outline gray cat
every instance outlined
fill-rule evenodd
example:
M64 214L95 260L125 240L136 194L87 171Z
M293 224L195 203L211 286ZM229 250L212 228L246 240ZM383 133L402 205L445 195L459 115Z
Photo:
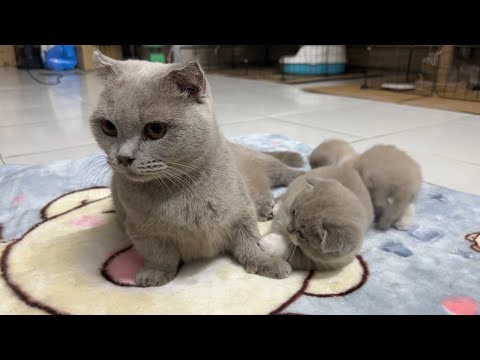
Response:
M269 254L283 257L287 259L294 269L303 270L331 270L340 268L351 262L359 251L366 233L373 220L373 209L368 192L356 170L346 165L340 166L327 166L316 169L297 178L290 184L285 194L280 197L280 205L272 223L272 232L260 239L260 247Z
M375 219L376 227L381 230L386 230L393 226L399 230L408 230L412 224L415 212L415 204L417 196L421 188L422 178L421 169L418 163L405 152L392 145L379 144L374 146L363 153L347 161L346 164L352 166L358 171L370 193L375 212Z
M324 166L335 165L339 165L347 161L356 155L356 152L352 146L347 142L343 140L339 139L330 139L324 141L313 150L309 157L309 162L312 169Z
M248 272L272 278L285 278L291 273L291 267L284 259L268 255L258 247L259 235L254 201L246 184L256 184L244 170L249 159L255 159L268 175L267 185L287 184L303 172L287 166L269 155L261 154L228 142L220 132L214 117L210 87L198 63L193 61L186 64L162 64L136 60L116 61L96 52L94 56L98 75L103 79L105 86L90 120L92 134L107 156L107 161L113 171L111 189L119 224L145 262L144 266L134 277L138 286L158 286L168 283L176 276L180 263L203 258L210 258L222 253L230 253Z
M416 161L403 151L392 145L378 144L358 156L350 144L343 140L334 139L323 142L313 151L309 158L312 168L317 166L345 164L353 167L357 170L370 193L376 216L375 221L377 229L386 230L392 226L399 230L408 230L412 224L415 213L415 201L421 186L422 177L420 167Z

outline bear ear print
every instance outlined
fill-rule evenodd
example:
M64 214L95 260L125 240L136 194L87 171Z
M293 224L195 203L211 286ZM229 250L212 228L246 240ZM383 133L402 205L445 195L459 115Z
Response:
M86 189L78 190L65 194L64 194L48 203L41 211L41 219L46 220L55 217L72 210L103 199L107 198L111 196L110 188L106 187L93 187Z

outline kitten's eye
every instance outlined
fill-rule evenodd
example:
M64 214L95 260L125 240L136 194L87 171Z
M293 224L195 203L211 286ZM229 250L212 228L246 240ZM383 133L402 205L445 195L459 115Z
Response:
M145 131L145 136L150 139L155 140L161 139L166 134L167 128L166 124L161 123L157 122L151 122L153 123L149 123L145 126L144 133Z
M294 208L292 211L292 217L294 217L296 212Z
M101 122L101 126L102 130L106 135L111 136L113 137L117 135L117 130L115 126L111 121L104 119L102 119Z

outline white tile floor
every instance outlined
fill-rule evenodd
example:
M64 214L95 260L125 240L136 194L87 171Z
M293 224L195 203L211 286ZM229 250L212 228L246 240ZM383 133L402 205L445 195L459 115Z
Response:
M376 143L391 143L402 147L421 163L426 181L467 192L480 194L480 116L355 99L308 93L302 92L301 87L215 76L208 77L213 90L218 122L225 135L230 136L260 132L277 133L314 145L330 137L342 138L352 143L357 150L361 151ZM74 159L99 151L89 131L87 120L102 86L92 75L66 76L58 86L46 86L36 83L24 72L11 68L0 68L0 164L36 164L62 159Z

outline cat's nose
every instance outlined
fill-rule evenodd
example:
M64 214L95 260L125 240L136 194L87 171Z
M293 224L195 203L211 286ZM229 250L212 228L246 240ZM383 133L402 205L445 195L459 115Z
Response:
M130 166L133 162L136 159L131 157L125 156L117 156L118 159L120 163L121 163L125 166Z

